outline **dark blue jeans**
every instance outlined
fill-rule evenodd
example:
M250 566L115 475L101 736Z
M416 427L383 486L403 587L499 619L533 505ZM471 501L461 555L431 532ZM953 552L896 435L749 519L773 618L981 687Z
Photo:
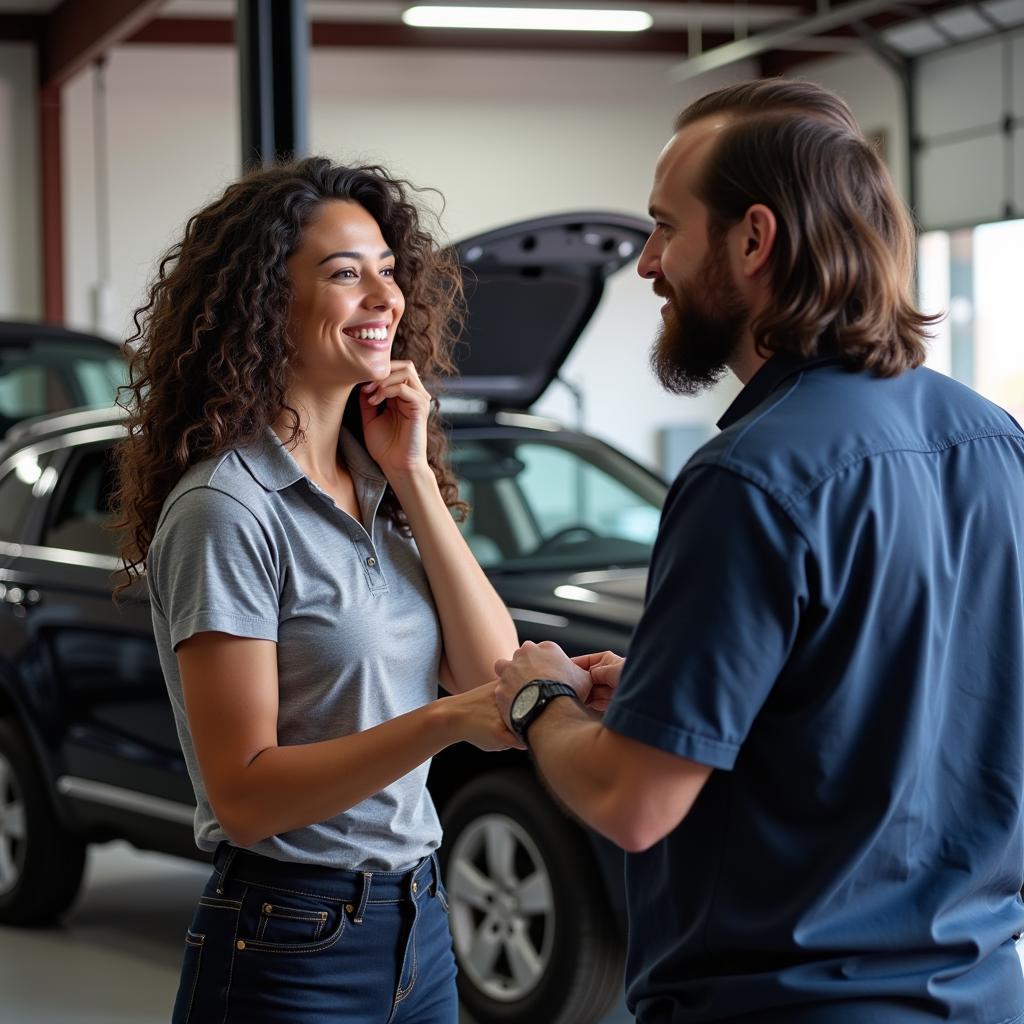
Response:
M222 844L217 853L214 871L199 901L185 940L185 956L172 1024L409 1024L456 1024L458 1015L454 960L445 894L434 855L426 858L409 873L353 872L314 866L282 863Z

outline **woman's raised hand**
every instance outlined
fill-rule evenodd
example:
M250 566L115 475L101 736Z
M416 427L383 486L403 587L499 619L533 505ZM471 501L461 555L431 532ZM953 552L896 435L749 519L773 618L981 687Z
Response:
M359 399L367 451L389 479L420 470L429 468L426 453L427 423L430 412L431 397L424 387L412 362L407 360L393 360L387 378L360 386ZM381 410L381 403L388 403Z

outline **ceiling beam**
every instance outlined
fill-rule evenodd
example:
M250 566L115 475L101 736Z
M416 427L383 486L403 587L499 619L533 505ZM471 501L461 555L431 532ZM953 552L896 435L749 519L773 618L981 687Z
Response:
M788 44L860 21L892 8L894 0L855 0L825 10L818 15L801 19L775 29L759 32L746 38L713 48L676 66L670 73L673 80L680 81L691 79L707 72L776 50L785 50ZM924 7L932 0L905 0L908 6Z
M152 19L165 0L63 0L46 18L42 39L40 68L42 84L47 87L59 85Z

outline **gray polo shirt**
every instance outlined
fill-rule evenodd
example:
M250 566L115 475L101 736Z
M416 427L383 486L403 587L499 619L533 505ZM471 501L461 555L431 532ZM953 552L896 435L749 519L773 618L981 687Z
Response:
M211 811L189 732L175 647L188 637L207 630L276 641L279 684L278 741L281 746L311 743L360 732L436 699L442 637L428 582L413 540L403 536L389 519L375 515L387 483L380 470L351 433L342 432L341 452L353 478L363 523L344 513L327 493L309 480L270 428L257 444L224 452L189 469L166 499L146 562L155 634L180 739L197 800L195 831L197 846L209 851L228 838ZM442 831L426 785L429 761L370 798L327 821L268 838L250 849L276 859L360 870L406 870L439 845ZM242 691L246 679L232 680Z

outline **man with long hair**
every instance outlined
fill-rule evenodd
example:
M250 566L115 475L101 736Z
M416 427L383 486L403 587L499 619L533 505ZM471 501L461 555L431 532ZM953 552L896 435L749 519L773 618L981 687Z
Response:
M1024 1021L1024 976L1015 946L1024 918L1024 544L1018 534L1024 500L1024 433L1012 417L965 387L922 367L930 318L910 298L915 231L883 164L841 99L811 84L776 80L740 84L708 95L683 111L655 169L650 209L656 224L638 267L666 303L651 362L667 389L693 395L731 370L746 385L719 422L721 433L691 458L670 489L652 559L645 608L625 660L608 651L570 659L554 644L524 645L510 661L498 661L496 698L510 725L530 746L539 770L569 811L626 849L629 920L627 1004L643 1024L732 1021L754 1024L1007 1024Z

